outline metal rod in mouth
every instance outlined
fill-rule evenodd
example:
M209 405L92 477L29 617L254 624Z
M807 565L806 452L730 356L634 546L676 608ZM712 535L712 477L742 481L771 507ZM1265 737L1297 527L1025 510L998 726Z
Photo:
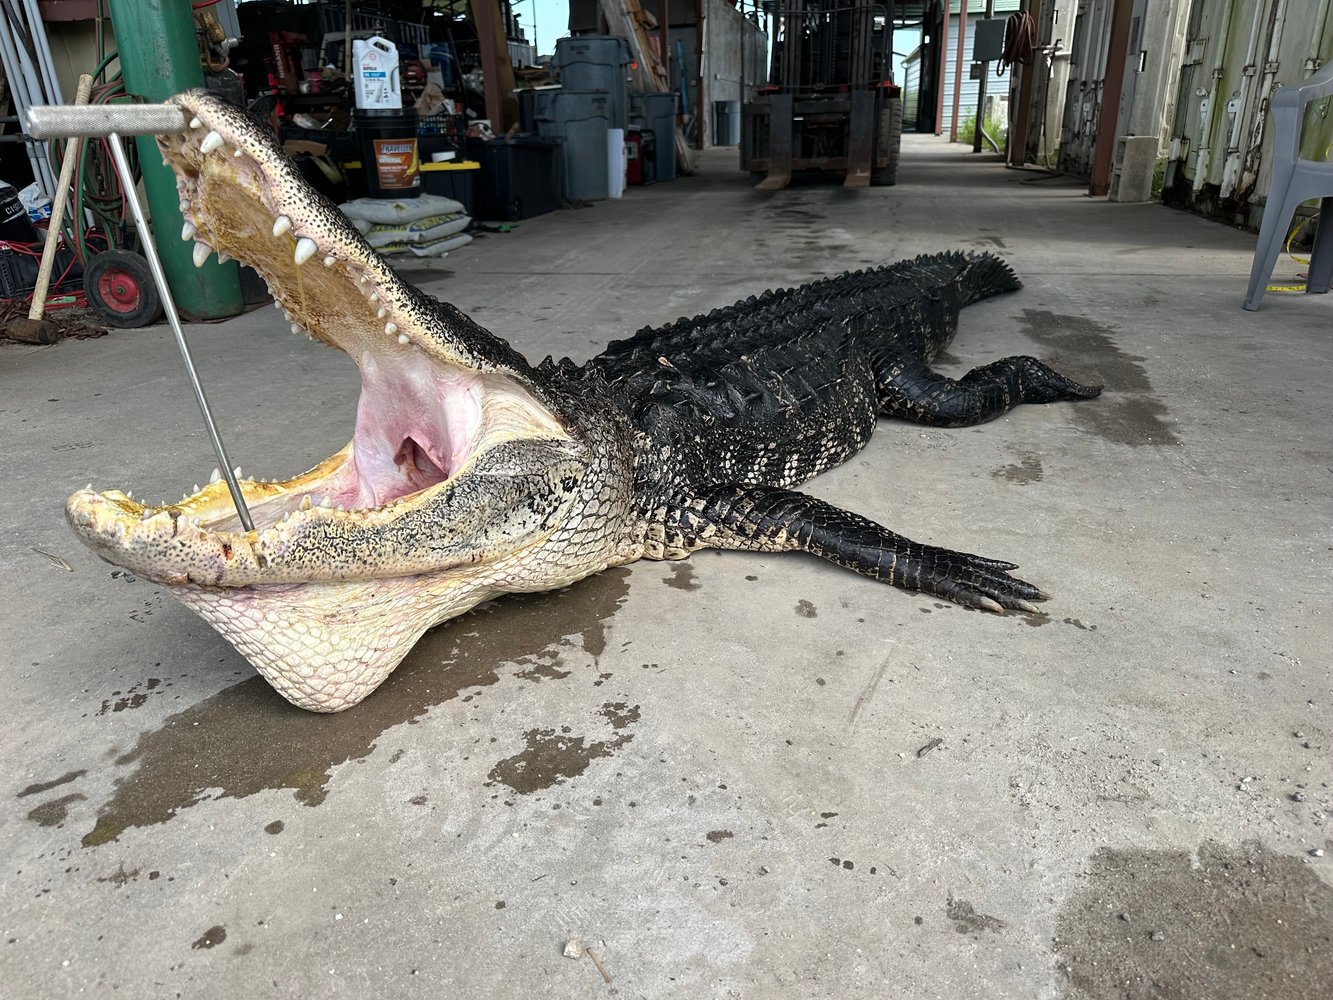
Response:
M120 175L126 200L133 216L146 259L161 296L165 314L174 335L216 455L220 463L219 467L237 510L240 521L246 531L254 531L254 525L211 412L188 347L176 308L149 227L132 181L132 177L119 134L113 131L106 136L117 171Z
M186 129L185 113L178 106L169 104L109 104L105 105L39 105L28 108L25 134L37 139L64 139L76 137L108 137L113 133L123 136L168 134L182 132Z

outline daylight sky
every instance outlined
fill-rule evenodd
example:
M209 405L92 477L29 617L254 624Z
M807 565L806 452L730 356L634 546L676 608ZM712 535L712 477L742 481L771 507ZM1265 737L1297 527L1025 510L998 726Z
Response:
M528 38L536 42L539 54L553 54L556 39L568 34L568 0L511 0L513 8L524 28ZM537 29L534 36L534 15Z

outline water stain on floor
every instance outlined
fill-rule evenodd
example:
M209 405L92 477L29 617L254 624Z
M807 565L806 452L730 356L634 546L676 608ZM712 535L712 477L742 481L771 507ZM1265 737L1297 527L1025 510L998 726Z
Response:
M675 589L687 591L696 591L701 589L702 585L694 576L693 567L687 562L676 562L670 567L671 575L663 578L663 582Z
M80 793L71 793L43 803L27 812L27 818L43 827L61 827L68 817L69 806L75 802L84 800L86 796Z
M525 733L526 748L517 754L499 761L489 772L490 783L499 781L520 794L530 794L550 787L582 774L595 759L607 757L634 739L633 734L623 733L609 740L594 740L588 743L583 736L572 736L568 726L558 733L551 729L532 729Z
M1123 351L1114 343L1114 327L1091 319L1026 308L1017 318L1031 337L1057 354L1043 358L1060 372L1080 381L1104 384L1106 389L1101 397L1073 405L1071 413L1078 424L1111 442L1133 446L1167 446L1180 444L1168 420L1168 408L1156 397L1144 363L1146 359Z
M992 478L1002 478L1019 485L1028 485L1042 480L1044 472L1040 457L1030 454L1024 454L1021 458L1019 464L1010 464L994 470L991 474Z
M165 720L160 728L141 734L134 748L114 760L118 766L135 768L117 780L112 796L100 807L96 824L81 840L86 848L115 840L125 829L165 823L180 811L208 798L243 797L267 790L291 788L297 801L314 807L326 798L331 771L340 764L368 756L388 728L421 717L430 709L469 690L497 683L506 666L558 661L561 650L579 643L594 660L606 650L606 623L628 596L628 569L608 570L561 592L509 596L429 632L379 690L359 706L338 715L321 715L294 708L257 677L226 689Z
M986 931L998 931L1007 927L1006 922L996 917L976 911L972 903L949 896L946 902L945 915L955 923L955 931L960 934L971 934Z
M196 950L205 949L210 949L226 941L227 933L224 927L218 925L208 929L196 940L192 943L191 948Z
M22 798L35 794L39 794L75 780L87 773L85 768L69 771L54 779L48 781L35 783L29 785L16 794L16 798Z
M1299 1000L1328 995L1333 979L1333 891L1303 859L1280 854L1251 841L1235 848L1204 842L1196 852L1100 849L1091 857L1086 879L1061 909L1058 924L1058 960L1067 977L1065 1000L1157 1000L1164 997L1206 997L1210 1000Z

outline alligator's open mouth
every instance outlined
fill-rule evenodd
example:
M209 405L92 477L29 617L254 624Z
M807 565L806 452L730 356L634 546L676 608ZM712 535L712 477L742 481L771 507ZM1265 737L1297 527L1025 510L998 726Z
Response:
M360 368L362 386L353 441L310 471L283 482L240 481L256 530L243 532L226 486L215 471L212 483L175 503L156 505L133 499L129 492L83 490L70 498L67 515L81 537L108 559L161 583L227 586L366 578L383 573L373 560L286 561L281 557L290 540L318 526L325 535L338 527L383 525L426 502L494 442L520 436L565 437L556 419L533 396L523 360L450 307L434 302L403 282L331 205L314 195L264 130L234 107L194 91L178 98L190 122L186 132L158 140L164 156L176 173L185 225L181 238L193 241L196 265L215 251L255 267L267 282L293 330L349 353Z
M476 571L548 536L554 517L538 497L492 496L496 477L553 475L578 480L577 448L522 357L455 309L404 283L335 207L311 190L265 128L239 109L196 90L176 98L187 117L187 131L158 140L164 157L176 173L185 225L181 238L194 241L196 265L214 251L251 265L264 277L293 330L346 352L359 366L362 387L353 439L345 448L302 475L280 482L240 480L255 530L243 531L225 483L219 478L176 503L144 503L119 489L78 491L67 502L67 518L81 539L108 560L165 585L212 622L293 701L328 710L352 705L388 673L424 629L503 588ZM314 695L274 678L274 669L316 672ZM395 621L373 623L365 602L397 604ZM376 676L349 694L343 674L369 665ZM460 566L467 572L468 593L440 595Z

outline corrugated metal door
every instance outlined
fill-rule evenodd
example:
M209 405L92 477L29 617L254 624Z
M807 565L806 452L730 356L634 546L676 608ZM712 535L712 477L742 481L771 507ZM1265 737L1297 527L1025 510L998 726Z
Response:
M1269 127L1269 104L1276 85L1305 78L1328 58L1333 36L1329 28L1330 0L1196 0L1189 28L1189 40L1182 72L1166 182L1167 201L1256 228L1270 182L1272 138ZM1321 156L1333 135L1327 101L1306 120L1307 155Z

